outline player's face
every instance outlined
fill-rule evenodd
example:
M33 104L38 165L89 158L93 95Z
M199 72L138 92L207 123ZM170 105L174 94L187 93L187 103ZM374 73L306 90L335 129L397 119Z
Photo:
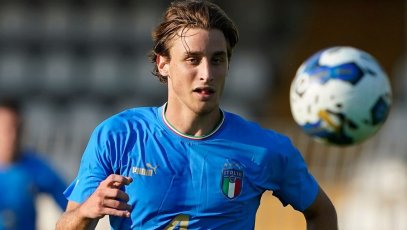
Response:
M12 159L16 149L16 145L18 141L18 132L19 120L15 113L9 110L4 108L0 108L0 155L1 161L11 161L11 158Z
M196 29L186 29L180 33L170 42L170 60L165 59L164 64L161 65L161 69L168 77L168 105L180 110L187 108L198 114L206 114L214 111L218 112L219 105L224 86L225 80L228 70L227 45L226 40L222 32L216 29L212 30Z

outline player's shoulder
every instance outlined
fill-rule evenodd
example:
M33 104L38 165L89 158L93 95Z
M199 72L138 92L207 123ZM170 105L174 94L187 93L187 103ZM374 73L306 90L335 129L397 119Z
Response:
M270 128L263 127L260 123L250 120L247 119L239 115L232 113L228 112L224 112L226 119L229 123L231 128L232 127L235 129L240 129L239 133L247 133L247 135L253 135L258 134L260 138L263 137L269 139L267 138L272 138L276 140L280 140L284 142L289 140L289 138L285 135L274 130Z
M113 115L100 123L97 128L97 129L120 130L126 129L133 128L137 126L141 127L150 124L154 123L157 119L158 107L139 107L127 109L123 111Z
M24 149L20 154L21 159L20 160L20 161L25 167L36 168L48 167L49 163L47 159L41 154L31 149Z
M291 149L293 146L291 139L287 136L270 128L263 127L260 123L250 120L236 114L228 112L225 112L226 119L229 123L228 128L231 133L238 133L242 141L248 140L252 143L269 149L278 150Z
M123 121L140 122L153 120L157 119L158 107L136 107L138 108L133 108L127 109L119 113L112 116L110 120L119 121Z

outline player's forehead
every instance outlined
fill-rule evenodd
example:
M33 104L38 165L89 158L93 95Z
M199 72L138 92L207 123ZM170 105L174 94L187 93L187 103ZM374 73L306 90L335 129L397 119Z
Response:
M169 48L171 55L177 54L179 55L191 53L200 53L204 54L223 53L227 53L227 42L223 33L223 32L217 29L186 28L184 28L177 31L176 35L173 37L169 43Z

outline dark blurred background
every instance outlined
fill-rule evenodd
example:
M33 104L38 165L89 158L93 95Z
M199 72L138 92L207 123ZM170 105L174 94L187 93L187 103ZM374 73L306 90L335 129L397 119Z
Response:
M369 200L363 200L379 188L399 185L400 197L407 197L407 185L388 184L392 179L396 181L407 180L405 169L407 124L406 119L407 82L406 77L406 0L329 0L293 0L279 1L262 0L240 1L216 1L236 23L240 32L240 41L234 53L224 95L223 107L290 136L303 154L311 170L332 195L339 208L342 229L407 229L407 224L404 217L395 219L394 212L407 217L406 208L400 208L395 204L407 204L406 198L377 200L378 207L388 207L359 219L357 207L374 203L380 194L388 194L387 189ZM24 100L24 112L27 118L23 144L34 148L46 155L65 176L67 181L71 181L76 174L81 156L90 134L97 124L109 116L130 107L143 106L161 106L165 101L167 88L151 75L152 65L147 59L151 44L150 33L159 20L169 1L147 0L70 0L0 0L0 96L14 96ZM377 58L389 75L394 95L394 105L388 121L375 137L362 144L346 148L324 146L313 141L299 130L291 117L289 106L289 87L297 69L304 60L320 49L341 45L353 46L365 50ZM282 222L280 216L271 218L277 229L298 229L298 225L284 227L284 222L301 222L289 220L290 214ZM261 224L270 220L268 211L263 211L261 206L258 229L270 229ZM384 212L388 213L388 217L375 217ZM397 223L388 228L390 222ZM382 179L384 184L378 184Z

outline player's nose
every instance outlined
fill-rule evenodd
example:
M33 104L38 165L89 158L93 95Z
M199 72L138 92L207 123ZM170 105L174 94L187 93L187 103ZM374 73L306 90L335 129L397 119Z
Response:
M212 67L207 59L203 59L200 64L199 67L199 77L201 81L209 82L213 80Z

